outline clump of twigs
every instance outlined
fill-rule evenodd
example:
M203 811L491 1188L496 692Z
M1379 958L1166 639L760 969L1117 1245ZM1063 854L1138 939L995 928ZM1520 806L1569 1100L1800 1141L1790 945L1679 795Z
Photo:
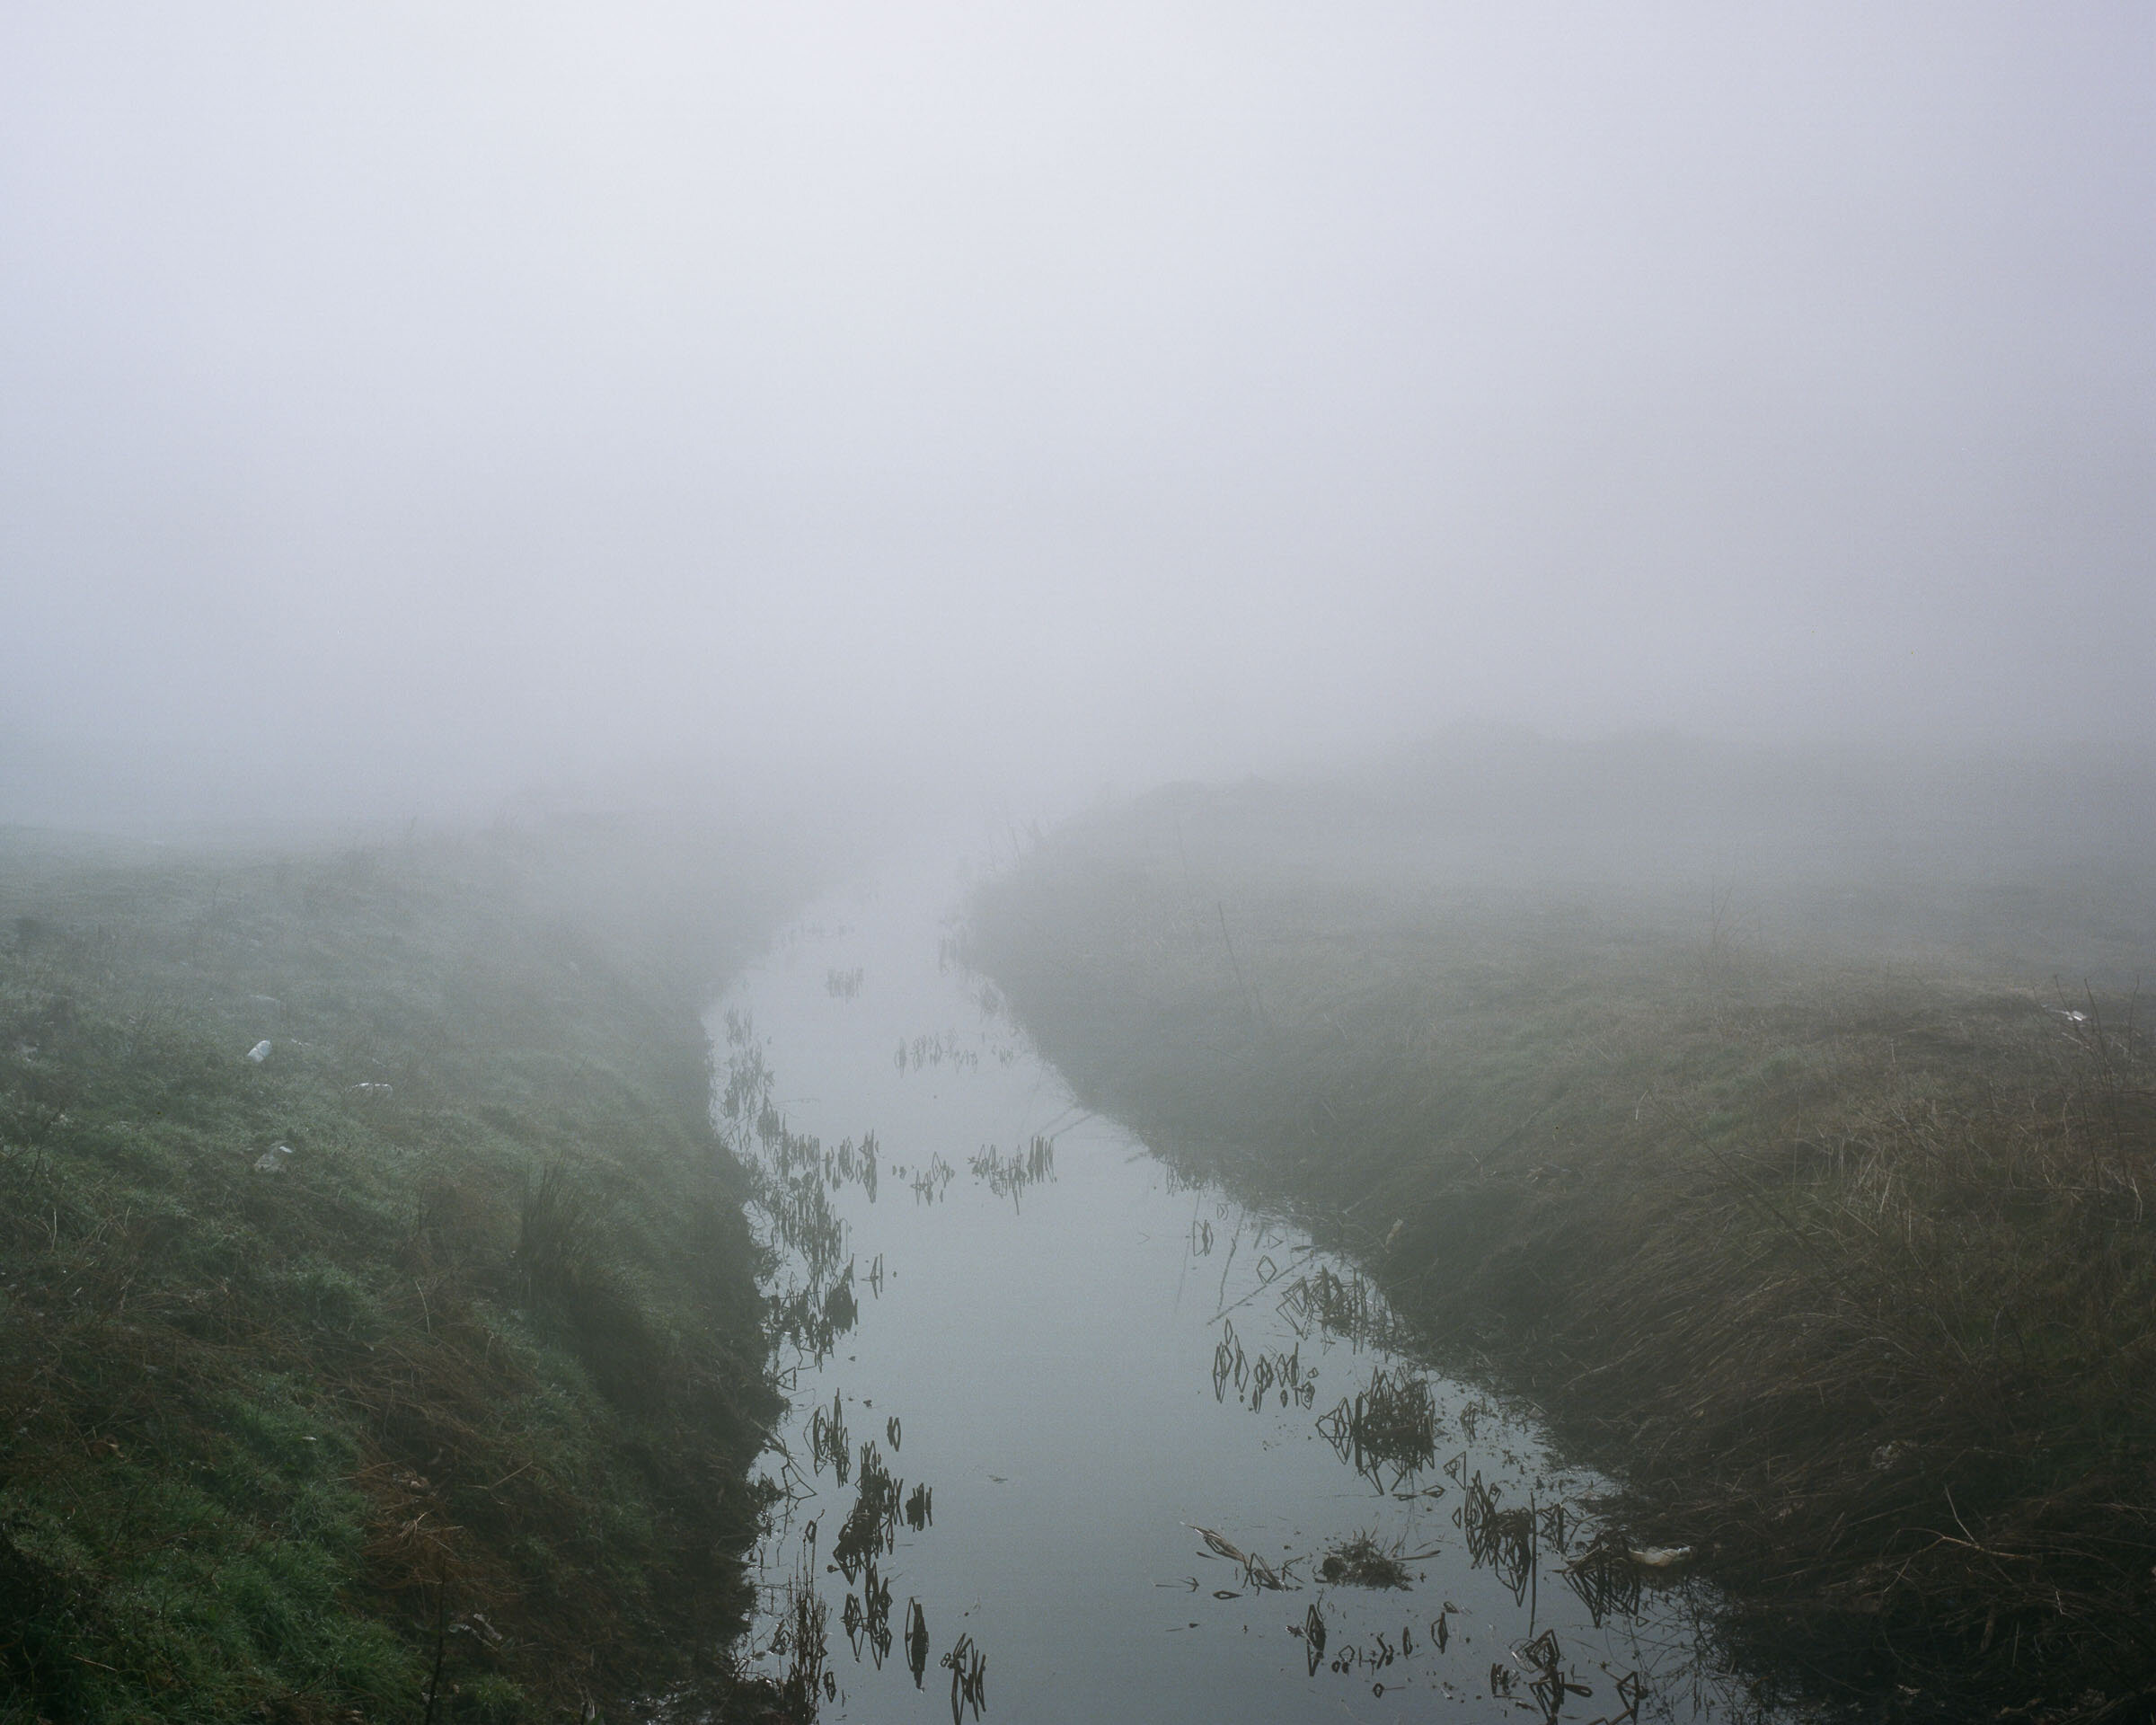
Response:
M1407 1553L1403 1539L1386 1543L1374 1528L1360 1530L1328 1550L1320 1562L1319 1578L1330 1583L1377 1589L1409 1590L1413 1580L1412 1564L1431 1552Z

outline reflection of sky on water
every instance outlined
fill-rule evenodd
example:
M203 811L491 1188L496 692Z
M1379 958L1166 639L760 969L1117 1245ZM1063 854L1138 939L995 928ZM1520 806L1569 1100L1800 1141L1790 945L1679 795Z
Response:
M724 1111L730 1053L735 1135L777 1180L766 1224L790 1244L776 1276L794 1405L766 1465L787 1491L762 1551L762 1668L782 1676L795 1650L820 1639L825 1719L937 1721L954 1709L1017 1721L1395 1716L1403 1697L1458 1701L1465 1717L1623 1718L1639 1674L1641 1719L1730 1716L1730 1698L1697 1672L1689 1594L1648 1588L1583 1509L1601 1482L1556 1464L1527 1426L1469 1387L1427 1375L1392 1351L1395 1326L1374 1289L1292 1227L1184 1183L1112 1124L1085 1115L1000 1013L992 990L950 963L931 888L824 906L742 979L713 1017ZM1407 1590L1329 1584L1323 1557L1360 1532L1409 1564Z

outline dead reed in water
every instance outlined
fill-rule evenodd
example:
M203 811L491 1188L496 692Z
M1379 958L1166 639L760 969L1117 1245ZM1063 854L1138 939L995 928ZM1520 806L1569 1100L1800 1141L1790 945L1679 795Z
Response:
M1295 1590L1300 1585L1292 1575L1296 1559L1275 1567L1264 1559L1246 1552L1215 1530L1187 1523L1201 1538L1215 1555L1237 1565L1242 1570L1244 1585L1263 1591Z

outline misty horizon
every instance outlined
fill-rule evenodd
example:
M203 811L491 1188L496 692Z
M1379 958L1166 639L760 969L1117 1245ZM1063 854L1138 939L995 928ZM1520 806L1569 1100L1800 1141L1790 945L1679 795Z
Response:
M1064 807L1101 788L1359 762L1471 723L1585 739L1672 731L1736 747L2145 764L2151 750L2156 111L2147 100L2156 20L2143 7L1635 8L1558 19L1502 8L1202 6L575 11L16 9L0 43L0 578L6 596L0 820L93 825L486 811L518 797L835 786L897 797L976 791Z

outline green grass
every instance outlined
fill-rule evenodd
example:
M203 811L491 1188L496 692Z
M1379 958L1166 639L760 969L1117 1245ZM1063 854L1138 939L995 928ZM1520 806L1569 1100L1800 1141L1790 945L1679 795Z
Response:
M653 888L649 837L584 832L269 858L0 845L0 1721L420 1719L490 1720L536 1719L702 1674L725 1691L725 1644L748 1603L738 1560L757 1517L745 1470L773 1411L741 1172L711 1133L701 997L784 906L776 859L751 874L738 853ZM285 1145L281 1172L253 1167Z
M1440 1355L1539 1398L1574 1440L1629 1481L1631 1530L1643 1544L1696 1545L1737 1602L1739 1626L1828 1693L1967 1712L2045 1694L2090 1717L2133 1717L2156 1684L2156 1058L2128 997L2099 991L2061 998L2039 949L2015 969L1929 951L1841 945L1817 924L1782 947L1732 940L1705 917L1689 930L1648 900L1433 880L1396 853L1372 869L1277 867L1259 830L1225 847L1194 799L1174 830L1144 806L1066 830L976 898L971 951L1087 1101L1127 1119L1168 1155L1297 1215L1361 1257Z

